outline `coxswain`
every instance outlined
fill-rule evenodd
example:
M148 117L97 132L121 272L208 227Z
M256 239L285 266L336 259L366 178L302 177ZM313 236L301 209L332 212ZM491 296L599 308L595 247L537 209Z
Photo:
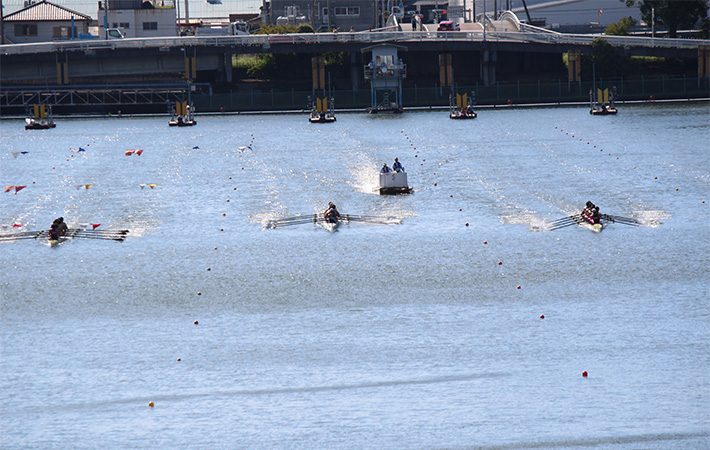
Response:
M324 219L329 222L332 223L337 223L340 218L340 215L335 205L331 202L330 201L327 209L324 214Z
M469 104L466 111L467 115L471 116L472 114L473 116L474 112L472 107L473 106Z
M404 172L404 169L401 163L399 162L397 157L395 157L393 167L392 165L392 170L395 172Z
M381 169L381 173L390 173L392 170L388 167L386 163L383 163L383 165Z

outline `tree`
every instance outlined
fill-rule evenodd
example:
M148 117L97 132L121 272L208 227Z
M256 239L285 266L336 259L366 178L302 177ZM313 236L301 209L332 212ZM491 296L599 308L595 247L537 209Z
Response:
M675 38L679 29L693 28L699 20L707 17L708 11L708 2L705 0L686 0L682 1L672 0L619 0L625 3L627 7L631 7L638 6L643 20L648 24L651 24L653 19L654 25L662 25L668 30L668 37Z
M637 24L636 20L629 16L630 17L624 17L617 22L609 25L605 30L605 34L610 35L625 36L629 34L629 30Z

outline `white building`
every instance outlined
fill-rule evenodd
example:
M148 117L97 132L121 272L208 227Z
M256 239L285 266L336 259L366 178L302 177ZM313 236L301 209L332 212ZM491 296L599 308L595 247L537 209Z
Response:
M105 34L105 28L121 28L127 38L157 37L166 36L177 36L177 21L175 5L172 1L156 0L152 1L130 0L107 0L99 3L98 21L99 31L99 37L103 38Z
M77 38L81 35L88 35L88 29L91 17L73 10L45 1L39 1L3 17L4 43L9 44L44 42L55 40Z

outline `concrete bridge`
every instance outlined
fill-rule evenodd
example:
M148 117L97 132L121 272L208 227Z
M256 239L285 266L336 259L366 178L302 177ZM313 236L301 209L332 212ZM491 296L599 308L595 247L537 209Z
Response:
M479 31L439 32L426 30L410 32L371 32L231 36L213 37L144 38L112 40L77 40L0 46L0 81L4 87L19 82L39 84L52 83L66 84L73 78L95 78L97 82L106 77L130 74L160 74L186 71L185 58L195 58L196 71L215 70L223 74L223 81L231 82L231 62L233 54L286 53L304 53L315 54L338 51L359 54L362 49L380 43L391 43L407 47L409 53L424 52L520 52L540 54L561 54L574 49L582 53L590 53L592 41L599 36L536 32ZM686 58L693 59L698 58L698 49L710 46L710 40L602 36L609 43L623 50L628 55ZM361 61L353 61L357 66L362 67Z

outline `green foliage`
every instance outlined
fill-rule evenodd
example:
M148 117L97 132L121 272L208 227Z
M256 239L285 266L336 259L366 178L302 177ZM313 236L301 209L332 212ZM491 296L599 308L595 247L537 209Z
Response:
M610 24L605 30L605 34L609 35L624 36L628 35L630 29L634 27L637 23L637 21L631 17L627 16L620 19L618 22Z
M656 25L663 25L668 31L668 37L676 37L679 29L693 29L701 18L707 17L708 11L708 2L705 0L686 0L682 1L674 0L619 0L625 3L627 7L633 7L638 6L643 20L650 26L653 19Z
M313 28L310 24L306 23L305 23L298 25L298 33L314 33L314 29Z
M304 23L299 25L279 25L265 24L261 25L260 29L253 34L284 34L307 33L313 33L314 31L311 25L307 23Z
M326 67L327 66L348 66L350 63L350 52L327 52L323 54Z
M294 25L282 25L262 24L259 30L253 34L291 34L299 32L299 27Z
M582 59L581 70L583 74L583 78L590 78L595 71L597 77L610 77L622 75L624 70L622 58L619 55L616 48L603 38L595 38L591 45L592 51L592 55L583 55Z

